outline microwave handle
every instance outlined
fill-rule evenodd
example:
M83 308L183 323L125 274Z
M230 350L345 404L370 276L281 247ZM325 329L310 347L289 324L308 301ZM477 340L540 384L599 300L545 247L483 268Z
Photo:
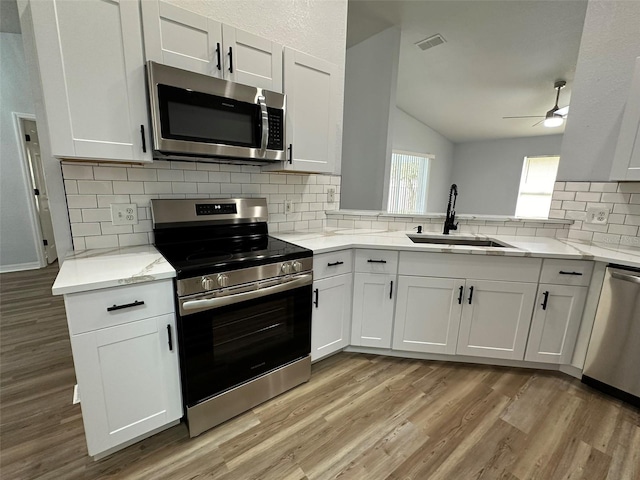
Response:
M260 150L261 156L264 156L266 153L269 135L269 123L268 114L265 97L261 95L258 98L258 103L261 109L262 129L261 147Z

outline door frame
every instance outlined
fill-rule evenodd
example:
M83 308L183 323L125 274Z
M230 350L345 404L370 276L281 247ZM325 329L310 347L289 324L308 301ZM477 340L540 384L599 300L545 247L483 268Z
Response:
M24 139L25 132L22 127L21 120L31 120L37 123L36 115L16 112L12 112L14 124L14 129L21 158L21 163L22 181L27 188L29 200L27 203L29 214L29 220L31 224L34 240L37 247L37 252L39 265L39 269L47 266L46 256L44 251L43 236L41 229L33 192L33 187L30 176L29 170L27 153L25 148Z

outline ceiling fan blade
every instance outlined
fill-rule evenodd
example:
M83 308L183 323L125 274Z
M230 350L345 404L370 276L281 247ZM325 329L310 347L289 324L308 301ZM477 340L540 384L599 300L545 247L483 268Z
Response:
M507 116L505 117L501 117L504 119L512 119L529 118L546 118L543 116Z

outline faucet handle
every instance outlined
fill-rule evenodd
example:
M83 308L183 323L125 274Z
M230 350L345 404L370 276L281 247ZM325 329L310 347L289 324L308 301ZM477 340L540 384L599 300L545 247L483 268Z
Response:
M417 226L412 228L415 230L417 230L417 233L420 234L422 233L422 226L420 225Z

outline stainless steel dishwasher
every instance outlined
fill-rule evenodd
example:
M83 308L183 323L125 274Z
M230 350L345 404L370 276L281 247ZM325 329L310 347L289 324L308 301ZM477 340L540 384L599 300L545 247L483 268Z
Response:
M609 265L606 271L593 329L588 349L582 380L586 384L640 407L640 269Z

